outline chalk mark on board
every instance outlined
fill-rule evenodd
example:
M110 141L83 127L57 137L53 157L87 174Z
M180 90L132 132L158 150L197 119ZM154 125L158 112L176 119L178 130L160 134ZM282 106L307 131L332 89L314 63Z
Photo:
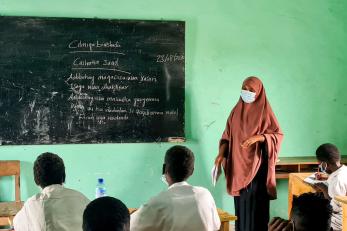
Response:
M105 51L71 51L68 53L103 53L114 54L125 55L125 54L121 52Z
M33 112L33 108L35 107L36 99L35 100L30 103L29 102L30 111Z
M51 92L51 99L57 94L59 93L57 92L53 91L55 92Z
M74 70L107 70L120 72L128 74L132 74L130 72L124 71L118 69L112 68L114 69L110 68L91 68L79 67L75 67L71 69Z
M170 87L172 78L169 71L168 70L166 63L164 63L164 67L165 75L167 76L166 87L166 100L169 101L170 99Z
M205 125L206 129L209 129L210 126L216 122L215 120L209 123L210 124Z

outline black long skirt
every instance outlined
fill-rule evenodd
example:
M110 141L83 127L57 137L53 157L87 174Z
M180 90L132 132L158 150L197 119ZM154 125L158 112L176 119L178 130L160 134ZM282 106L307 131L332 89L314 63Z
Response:
M269 210L270 202L266 186L267 172L268 166L267 155L261 155L263 156L261 165L256 175L250 184L245 188L240 191L240 196L234 197L235 211L237 218L235 225L236 231L268 231L269 214Z

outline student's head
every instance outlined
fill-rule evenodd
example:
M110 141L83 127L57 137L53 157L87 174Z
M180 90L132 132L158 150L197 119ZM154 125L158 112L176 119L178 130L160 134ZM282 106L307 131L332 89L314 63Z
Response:
M34 170L34 179L36 184L42 188L55 184L63 184L65 181L65 168L63 160L57 155L52 153L47 152L38 156L34 163L33 172Z
M294 198L293 199L291 215L291 221L293 224L295 231L329 231L331 226L331 222L332 208L329 200L325 199L323 195L315 193L306 193Z
M176 145L167 150L165 157L163 171L169 184L170 185L174 183L184 181L191 176L194 170L194 155L192 151L186 147L178 145Z
M330 174L331 173L336 170L336 167L341 164L340 163L341 157L340 153L338 149L335 145L328 143L327 143L319 146L316 151L316 157L320 163L325 169L326 167L326 172Z
M105 230L112 231L129 231L130 225L130 217L129 212L127 208L122 201L112 197L101 197L89 203L85 210L83 214L83 231L101 231Z

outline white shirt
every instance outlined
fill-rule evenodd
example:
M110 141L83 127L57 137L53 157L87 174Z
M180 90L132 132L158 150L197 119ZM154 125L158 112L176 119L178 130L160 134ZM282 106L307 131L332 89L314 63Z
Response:
M335 230L342 230L342 208L339 202L334 199L337 196L346 196L347 194L347 166L343 165L337 170L329 175L327 182L328 182L328 193L331 198L331 204L333 209L333 213L331 221L332 227Z
M130 224L130 230L133 231L212 231L219 230L220 225L220 221L214 200L212 196L208 190L202 187L195 187L190 185L186 182L179 182L170 186L167 191L162 192L141 207L131 215Z
M14 227L16 231L78 231L82 230L82 217L85 208L90 201L82 194L74 190L65 188L61 184L56 184L45 187L40 194L39 193L28 199L25 203L23 207L15 217L14 220Z

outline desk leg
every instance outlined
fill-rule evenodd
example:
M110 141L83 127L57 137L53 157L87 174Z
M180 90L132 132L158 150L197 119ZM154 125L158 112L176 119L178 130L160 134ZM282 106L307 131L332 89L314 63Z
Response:
M347 206L345 203L343 206L343 213L342 222L343 222L342 226L342 230L347 230Z
M229 221L223 221L225 222L221 222L220 230L218 231L229 231Z
M292 207L293 195L293 177L291 176L289 176L288 189L288 219L290 219L291 207Z

